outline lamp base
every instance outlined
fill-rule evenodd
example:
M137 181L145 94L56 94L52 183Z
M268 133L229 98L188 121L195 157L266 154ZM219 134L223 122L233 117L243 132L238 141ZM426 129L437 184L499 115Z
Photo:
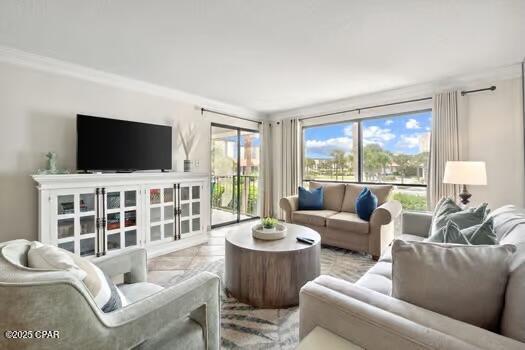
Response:
M462 191L459 195L460 199L461 199L460 201L463 205L467 205L469 203L469 199L470 199L472 195L467 191L466 185L462 185Z

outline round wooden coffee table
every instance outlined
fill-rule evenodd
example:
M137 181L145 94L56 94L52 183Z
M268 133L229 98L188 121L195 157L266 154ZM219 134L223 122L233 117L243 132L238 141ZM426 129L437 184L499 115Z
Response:
M252 237L250 226L246 226L229 232L226 236L225 249L225 288L239 301L258 307L273 308L279 308L299 305L299 290L305 283L316 278L320 273L320 237L318 233L307 227L291 224L286 224L288 231L286 237L280 240L268 241L260 240ZM312 246L295 240L297 236L309 238L315 241Z

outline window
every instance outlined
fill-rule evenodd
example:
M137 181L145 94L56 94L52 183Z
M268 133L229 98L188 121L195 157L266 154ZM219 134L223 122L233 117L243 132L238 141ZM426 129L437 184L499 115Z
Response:
M365 119L349 122L303 128L303 183L312 180L369 183L386 183L395 185L394 198L400 201L407 210L426 210L426 188L428 173L431 122L432 112L428 110L419 112Z

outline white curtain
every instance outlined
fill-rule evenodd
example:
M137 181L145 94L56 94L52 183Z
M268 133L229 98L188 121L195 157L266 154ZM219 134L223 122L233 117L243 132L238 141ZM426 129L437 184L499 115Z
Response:
M444 196L456 198L459 192L457 185L444 184L442 183L446 162L460 160L459 116L458 109L458 91L454 90L433 95L433 112L429 170L428 193L427 193L429 209L433 209L440 198Z
M280 153L279 162L275 165L277 166L278 186L277 197L275 202L284 197L296 194L298 190L299 183L301 176L301 143L302 139L300 134L301 132L301 126L298 118L283 119L280 123L280 138L279 147L275 151ZM284 214L282 210L275 211L280 219L284 218Z
M272 168L273 158L273 140L272 123L265 121L261 124L260 128L262 144L261 155L261 179L259 188L261 189L260 194L260 212L262 217L268 217L273 216L274 209L273 206L273 183L274 185Z

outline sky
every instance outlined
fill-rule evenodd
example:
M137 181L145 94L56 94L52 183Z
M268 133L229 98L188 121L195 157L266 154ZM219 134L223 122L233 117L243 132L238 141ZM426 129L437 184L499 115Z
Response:
M372 143L381 145L384 149L394 153L413 154L417 154L421 152L420 139L428 135L431 129L431 111L421 112L374 119L363 120L362 124L363 132L363 141L365 145ZM306 147L306 156L310 158L331 158L330 153L337 148L348 153L352 151L352 122L324 126L314 127L304 129L304 140Z

